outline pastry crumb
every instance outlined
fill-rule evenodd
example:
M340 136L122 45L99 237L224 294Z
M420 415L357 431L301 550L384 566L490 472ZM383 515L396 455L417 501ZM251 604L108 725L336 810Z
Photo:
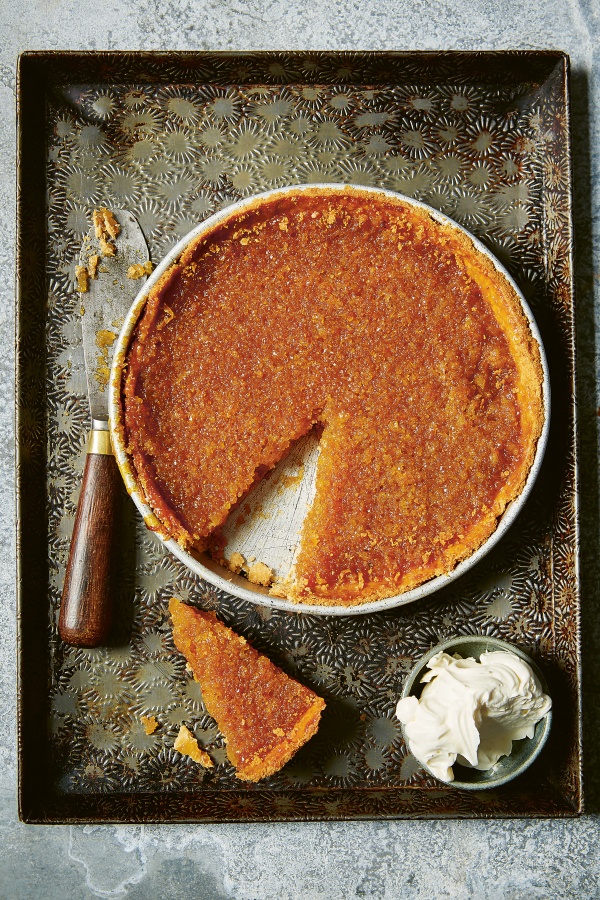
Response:
M95 279L98 277L98 270L100 258L99 254L94 254L90 256L87 269L90 278Z
M99 237L99 243L101 252L103 257L114 257L116 254L116 247L114 244L103 237Z
M242 554L236 551L231 554L231 556L227 562L228 568L235 574L239 574L241 570L245 564L245 560Z
M266 587L270 585L274 578L273 571L264 563L259 561L250 566L247 574L248 580L252 583L262 585Z
M110 236L114 240L119 234L121 229L112 212L106 207L100 207L93 212L93 222L97 238Z
M84 266L76 266L75 270L76 288L77 292L84 293L88 292L89 288L89 276L88 269Z
M121 229L112 212L107 207L101 207L93 211L93 221L96 238L98 239L102 256L111 257L116 255L116 246L110 239L115 240L119 234Z
M149 260L142 264L137 263L130 265L125 276L129 279L136 280L152 273L153 267L153 263Z
M186 755L205 768L212 768L214 764L208 754L200 748L196 739L186 726L182 725L174 744L174 749L180 753Z
M145 731L148 736L154 733L158 727L159 724L155 716L151 715L151 716L142 715L140 719L143 725Z

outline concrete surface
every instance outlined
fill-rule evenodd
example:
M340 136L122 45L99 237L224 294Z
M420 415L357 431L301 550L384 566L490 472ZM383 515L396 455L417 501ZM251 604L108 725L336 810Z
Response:
M595 0L457 0L323 0L311 4L282 0L104 0L4 0L0 4L0 232L5 250L0 260L0 480L3 515L0 521L0 661L3 687L0 698L0 748L1 820L0 897L72 900L95 897L237 900L335 898L485 898L490 900L600 897L600 784L594 770L598 763L600 668L596 662L600 646L598 574L598 494L596 481L598 388L596 352L598 263L600 187L598 146L600 4ZM13 466L13 390L15 66L18 53L26 49L145 49L463 49L558 48L570 53L575 72L573 101L579 338L579 407L582 456L582 548L584 679L587 799L588 813L577 821L418 822L145 827L121 826L42 827L19 825L16 814L14 529Z

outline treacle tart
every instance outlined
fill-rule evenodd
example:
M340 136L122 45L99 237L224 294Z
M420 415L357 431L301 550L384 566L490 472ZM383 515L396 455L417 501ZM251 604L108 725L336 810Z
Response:
M209 713L216 721L227 742L227 756L235 768L237 777L242 780L257 781L277 772L317 731L324 701L308 688L292 679L238 635L218 620L214 613L195 609L172 597L169 607L173 623L173 636L176 647L187 659L201 688L204 705ZM212 765L208 757L202 764Z
M259 200L187 246L181 257L153 287L129 348L123 397L125 441L140 484L165 531L183 545L203 548L247 490L285 455L291 443L320 422L322 427L315 498L305 522L293 571L270 589L276 595L315 604L353 605L401 593L455 567L491 535L507 504L519 495L532 464L543 423L542 374L538 349L513 286L463 233L402 199L341 188L308 190Z

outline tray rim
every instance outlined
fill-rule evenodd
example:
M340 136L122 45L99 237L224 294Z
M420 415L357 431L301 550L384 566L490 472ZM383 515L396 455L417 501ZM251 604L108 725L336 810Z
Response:
M433 813L402 814L392 813L333 815L291 815L271 813L266 817L184 817L161 814L130 818L121 814L76 813L66 808L86 799L98 800L129 795L91 794L54 794L47 784L43 796L31 791L25 760L30 757L27 695L30 689L24 658L36 645L48 659L48 643L33 622L30 608L25 610L25 553L28 522L24 521L22 505L22 470L20 401L23 389L19 351L23 293L22 270L26 263L19 253L25 225L24 159L34 151L27 139L32 102L26 91L33 79L43 76L45 67L64 59L66 63L85 62L93 69L108 63L128 63L136 66L143 60L173 61L178 62L206 59L274 60L283 58L297 60L313 58L403 61L460 60L464 62L479 60L526 63L533 60L548 63L546 79L559 69L564 100L566 157L568 166L567 212L570 241L569 258L573 263L572 172L572 134L569 107L570 63L568 55L560 50L457 50L363 51L359 50L183 51L69 51L27 50L19 55L17 67L17 202L17 246L15 276L15 361L16 561L18 700L18 785L19 819L32 823L121 822L206 822L347 821L354 820L523 817L532 818L578 817L583 812L580 571L579 550L579 518L575 332L570 329L570 406L574 432L572 445L575 513L573 540L575 551L574 579L575 584L577 717L576 740L578 801L571 807L561 794L563 806L559 811L537 813L513 811L505 814L463 813L437 815ZM33 107L43 118L46 93L53 84L63 84L63 79L49 79ZM360 788L367 793L414 790L410 786L396 787ZM312 789L329 795L351 793L353 788ZM574 317L575 308L573 269L571 264L569 295ZM151 79L136 78L137 83L169 83L170 79L161 80L154 73ZM113 78L103 69L104 83L123 84L123 79ZM303 71L302 83L322 83ZM46 140L36 149L44 164ZM47 619L47 599L37 603ZM297 80L274 79L274 84L297 83ZM39 225L45 239L46 220L44 215ZM159 801L168 801L170 794L158 795ZM54 814L47 807L58 799ZM85 83L71 79L70 83ZM518 78L517 84L527 80Z
M31 48L19 52L17 60L17 75L31 61L44 62L64 58L68 60L80 59L92 63L107 60L138 61L146 58L178 61L202 59L244 59L265 60L283 57L290 59L334 58L339 59L386 59L390 60L411 59L425 60L442 58L449 59L521 60L528 61L533 59L553 61L571 65L568 52L554 48L516 48L469 50L450 48L441 50L429 49L420 50L386 49L367 50L361 49L314 49L228 50L165 50L143 49L121 50L37 49ZM19 82L17 82L17 97L19 93Z

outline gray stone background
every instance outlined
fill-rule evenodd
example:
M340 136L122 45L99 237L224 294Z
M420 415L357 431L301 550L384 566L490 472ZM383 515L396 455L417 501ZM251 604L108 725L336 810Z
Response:
M597 454L598 404L596 333L600 322L598 298L600 229L600 3L596 0L342 0L248 0L0 0L0 232L4 251L0 256L0 484L1 495L0 554L0 758L1 812L0 897L69 900L95 897L236 900L339 898L480 898L484 900L600 898L600 776L594 773L600 761L600 663ZM15 184L15 76L17 55L27 49L502 49L554 48L570 53L573 67L573 149L575 184L576 273L578 294L578 375L581 470L582 582L586 815L577 820L537 820L167 826L25 826L17 821L16 796L13 379Z

